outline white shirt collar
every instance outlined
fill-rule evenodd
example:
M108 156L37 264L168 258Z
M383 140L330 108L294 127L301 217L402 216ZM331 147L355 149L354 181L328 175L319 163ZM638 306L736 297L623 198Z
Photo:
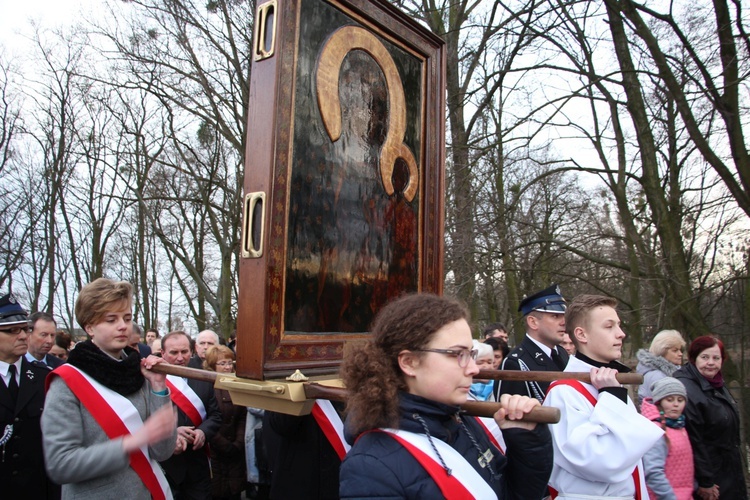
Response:
M4 361L0 361L0 374L3 378L3 379L7 380L9 373L9 368L10 364ZM19 357L14 364L16 367L16 372L20 377L22 361L22 357Z
M25 355L26 359L30 362L32 362L36 361L44 364L47 365L46 359L46 355L40 360L37 359L27 351Z
M527 333L526 336L529 339L541 349L547 356L551 358L551 348L550 348L533 338Z

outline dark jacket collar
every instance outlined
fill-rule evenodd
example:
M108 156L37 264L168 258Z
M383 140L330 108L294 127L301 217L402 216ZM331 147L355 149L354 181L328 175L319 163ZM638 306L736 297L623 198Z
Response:
M674 374L675 378L689 378L694 380L700 387L703 392L712 392L715 390L722 393L722 389L715 389L703 375L698 370L696 366L693 363L689 362L685 364Z
M414 416L418 415L425 422L431 435L445 441L450 442L459 425L457 416L460 410L458 406L447 405L405 392L401 392L399 401L401 413L399 425L400 429L411 432L424 433L424 428L419 419Z

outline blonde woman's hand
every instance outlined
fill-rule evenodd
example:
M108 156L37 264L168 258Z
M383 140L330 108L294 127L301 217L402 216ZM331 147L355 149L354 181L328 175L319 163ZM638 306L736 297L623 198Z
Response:
M143 426L136 432L125 436L122 442L123 451L130 453L144 446L149 446L165 439L171 435L175 428L177 423L177 415L176 411L171 404L167 404L155 412L145 421Z
M155 365L166 362L162 358L150 355L146 358L141 360L141 371L144 376L149 382L153 391L158 392L164 391L167 388L166 383L166 374L153 372L151 369Z

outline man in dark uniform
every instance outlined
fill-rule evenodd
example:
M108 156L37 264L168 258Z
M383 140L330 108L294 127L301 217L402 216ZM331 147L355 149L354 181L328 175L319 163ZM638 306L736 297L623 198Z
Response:
M558 285L554 285L523 299L518 309L523 313L526 327L526 335L520 345L513 349L502 365L502 370L541 371L563 371L567 363L569 355L559 345L565 333L565 323L564 314L567 306ZM538 399L541 403L549 386L549 382L513 381L496 381L495 394L498 401L501 394L519 394Z
M27 314L11 293L0 298L0 376L3 380L0 384L0 481L3 497L17 499L55 499L60 497L60 488L47 478L44 463L40 422L45 400L44 380L50 370L47 366L36 361L30 362L24 356L28 347L28 337L31 330Z

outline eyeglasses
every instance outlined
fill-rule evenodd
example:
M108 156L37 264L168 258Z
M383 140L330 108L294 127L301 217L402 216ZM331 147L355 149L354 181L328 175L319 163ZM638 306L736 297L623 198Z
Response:
M23 332L27 333L31 333L33 329L31 326L14 326L16 327L11 327L7 329L0 329L1 333L12 335L17 335Z
M226 367L228 366L230 367L234 365L233 361L220 361L215 364L218 366Z
M459 367L464 368L468 365L470 359L476 361L478 350L474 349L459 349L455 350L451 349L414 349L414 351L423 352L431 352L443 354L457 358Z

